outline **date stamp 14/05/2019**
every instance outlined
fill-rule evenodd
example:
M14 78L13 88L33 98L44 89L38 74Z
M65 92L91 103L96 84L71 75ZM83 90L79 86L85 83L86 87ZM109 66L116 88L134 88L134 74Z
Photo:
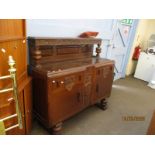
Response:
M125 121L145 121L145 116L122 116L122 120Z

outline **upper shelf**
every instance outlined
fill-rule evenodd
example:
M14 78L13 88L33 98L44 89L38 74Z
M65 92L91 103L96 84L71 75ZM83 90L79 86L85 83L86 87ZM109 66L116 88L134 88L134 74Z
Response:
M28 41L29 40L35 44L35 46L39 46L54 45L82 45L101 44L102 40L99 38L57 38L41 37L28 37Z
M97 55L96 53L97 58L101 52L101 48L100 48L102 40L97 38L56 38L38 37L32 37L28 38L28 39L30 62L30 64L37 66L40 64L59 61L63 61L70 60L76 58L76 59L81 58L91 58L93 54L94 48L94 44L97 44L96 51Z

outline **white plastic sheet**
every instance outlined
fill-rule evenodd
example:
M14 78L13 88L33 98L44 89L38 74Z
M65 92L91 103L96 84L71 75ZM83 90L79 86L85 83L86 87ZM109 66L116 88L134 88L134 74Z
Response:
M150 87L153 89L155 89L155 66L153 66L153 70L151 78L148 85Z

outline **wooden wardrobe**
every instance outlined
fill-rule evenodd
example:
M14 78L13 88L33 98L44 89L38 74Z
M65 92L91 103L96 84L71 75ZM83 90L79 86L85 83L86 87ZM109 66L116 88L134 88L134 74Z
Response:
M21 19L1 19L0 22L0 76L8 75L9 74L8 69L9 69L8 62L8 56L12 54L14 61L15 59L16 64L15 66L17 70L17 74L18 94L19 102L22 115L23 128L22 129L16 128L10 130L5 133L10 135L23 134L30 134L32 125L31 121L32 115L31 92L31 77L28 76L27 71L27 62L26 35L25 20ZM15 103L13 99L13 95L12 91L7 93L1 93L0 96L0 119L6 117L15 113ZM17 124L17 117L4 121L5 128L7 128L15 124ZM0 80L0 89L2 89L7 88L11 86L11 80Z

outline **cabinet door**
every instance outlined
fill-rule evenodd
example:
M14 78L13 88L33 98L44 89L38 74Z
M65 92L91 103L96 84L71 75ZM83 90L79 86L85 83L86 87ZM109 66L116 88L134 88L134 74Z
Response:
M91 67L89 68L87 68L84 74L84 82L83 80L84 84L83 83L84 87L84 107L86 107L92 104L93 100L92 102L93 97L92 99L93 82L93 68Z
M110 96L112 86L113 78L113 65L104 65L106 66L99 67L95 69L95 76L94 81L95 85L94 90L94 102L95 102L102 99L106 98Z
M24 99L25 113L25 122L26 130L26 134L30 134L32 127L32 88L31 77L30 79L29 77L28 82L24 88L23 93L24 93L23 97L24 95Z
M113 79L114 76L113 71L113 65L108 65L103 67L102 82L103 88L102 93L102 97L107 98L110 96L112 87Z
M94 99L94 103L99 99L101 99L103 94L102 95L103 87L103 81L102 77L103 73L103 69L104 68L100 67L95 69L94 86L93 92L95 93L93 93Z
M50 124L54 125L59 122L60 122L73 115L79 111L83 108L83 86L81 80L82 82L82 74L71 74L73 75L68 75L63 77L57 78L56 78L49 80L49 84L47 85L51 85L49 87L48 96L49 108L49 112Z
M8 74L9 72L8 73L9 66L7 62L8 62L8 59L9 55L12 55L16 63L15 67L17 68L17 79L21 77L26 71L27 73L27 69L26 52L26 45L25 40L21 39L20 39L18 40L17 40L5 42L0 43L0 60L4 60L2 61L0 61L0 76L3 76ZM6 82L9 80L5 80L4 82L3 80L3 86L7 86L4 84L9 82ZM0 83L2 83L1 80Z

